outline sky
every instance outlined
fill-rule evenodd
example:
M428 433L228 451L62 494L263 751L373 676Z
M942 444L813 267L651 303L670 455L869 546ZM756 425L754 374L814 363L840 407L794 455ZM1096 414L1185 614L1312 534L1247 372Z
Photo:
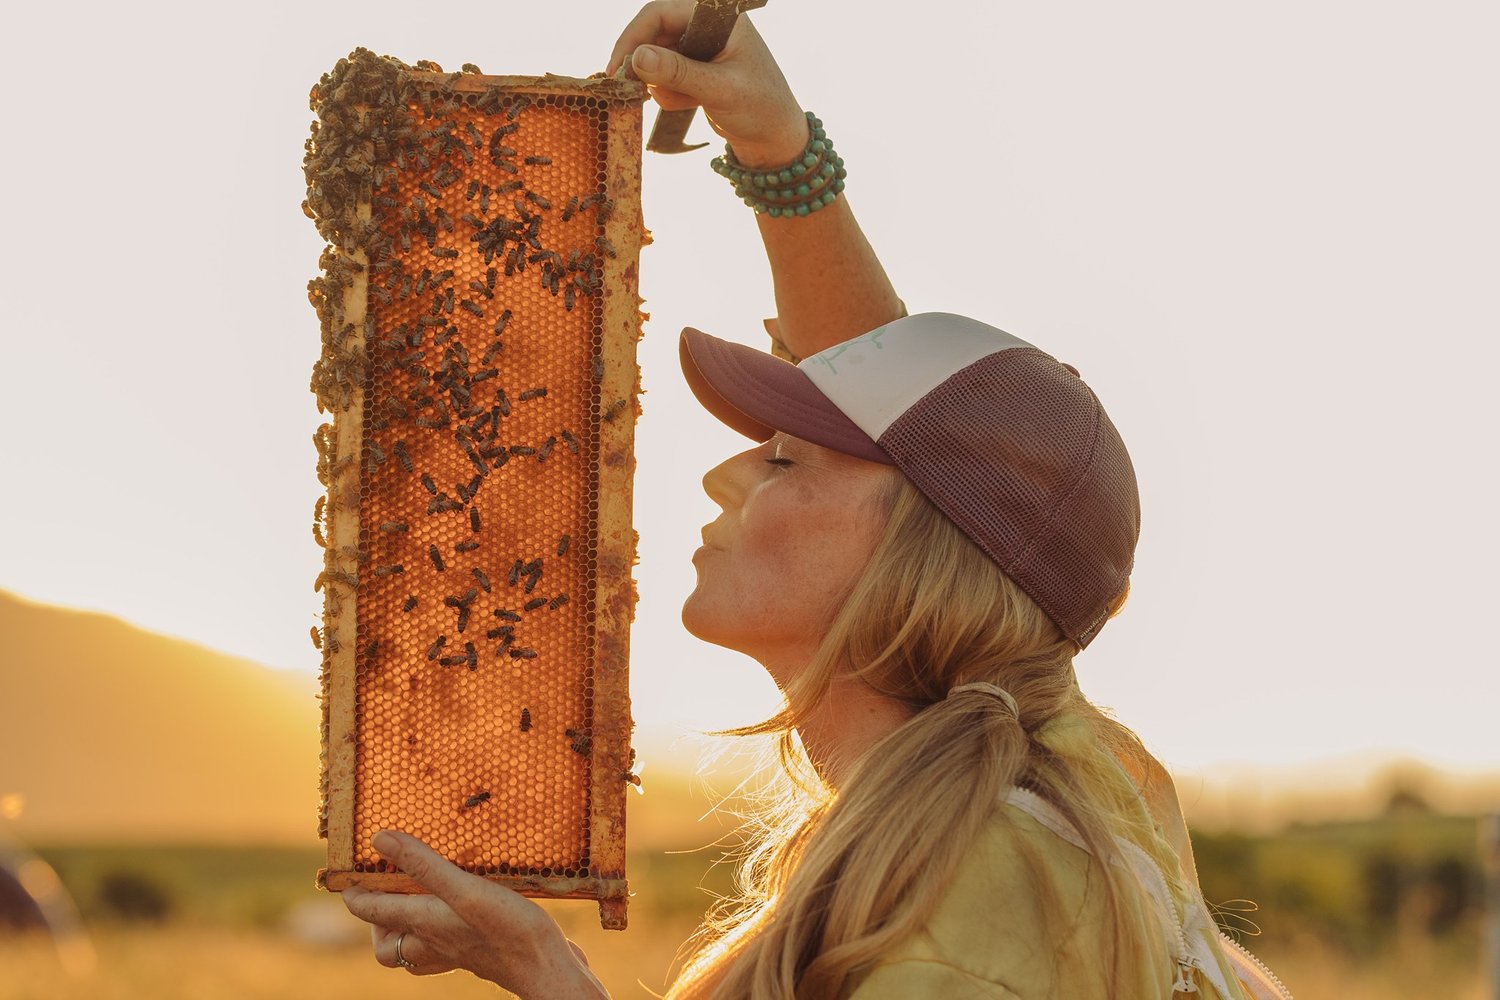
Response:
M1458 769L1500 768L1494 713L1500 690L1491 633L1497 606L1495 395L1500 208L1495 7L1479 3L1332 2L922 5L774 0L753 16L804 106L822 117L849 169L847 197L910 310L962 312L1002 328L1073 364L1103 401L1132 454L1144 519L1129 605L1077 662L1083 690L1135 729L1168 766L1293 765L1391 752ZM32 5L13 17L1 70L13 132L1 165L10 238L0 243L0 297L8 320L0 362L0 587L39 601L97 610L283 669L317 670L307 631L320 618L319 553L311 538L317 412L307 383L320 338L305 292L323 244L300 209L308 88L353 47L505 74L600 71L634 2L444 3L412 18L387 0L309 5ZM707 165L718 144L692 155L645 155L643 213L656 242L641 253L640 288L651 316L638 350L646 392L637 433L638 612L632 636L632 691L639 743L669 745L686 732L756 722L777 708L776 689L753 660L694 640L679 624L699 528L718 514L699 484L704 471L748 444L698 410L677 369L676 334L687 324L759 347L775 304L752 216Z

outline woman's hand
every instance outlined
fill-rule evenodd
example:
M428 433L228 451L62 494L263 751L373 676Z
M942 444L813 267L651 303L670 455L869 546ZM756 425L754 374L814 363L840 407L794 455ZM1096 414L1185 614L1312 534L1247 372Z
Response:
M368 890L355 886L342 891L344 903L352 914L372 924L373 953L380 964L396 968L398 943L413 975L431 975L462 968L527 1000L562 998L608 998L608 993L588 968L586 956L541 907L512 890L459 869L414 837L384 830L373 839L382 856L416 881L432 895L407 895Z
M712 128L730 143L739 162L755 168L785 165L802 152L809 138L807 120L778 65L746 15L738 18L724 50L709 63L682 57L674 48L686 29L695 0L655 0L645 6L627 26L614 46L606 72L613 75L627 60L632 74L650 86L651 95L664 110L680 110L702 106Z

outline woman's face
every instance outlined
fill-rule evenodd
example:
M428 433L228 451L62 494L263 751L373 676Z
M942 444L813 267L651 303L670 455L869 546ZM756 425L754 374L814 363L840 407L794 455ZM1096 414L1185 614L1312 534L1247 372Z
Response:
M724 511L703 530L704 545L693 556L699 582L684 604L681 618L689 631L703 640L747 653L777 672L775 664L804 664L824 635L836 607L865 566L886 520L880 499L898 474L894 467L855 458L779 432L769 441L730 458L704 475L704 490Z

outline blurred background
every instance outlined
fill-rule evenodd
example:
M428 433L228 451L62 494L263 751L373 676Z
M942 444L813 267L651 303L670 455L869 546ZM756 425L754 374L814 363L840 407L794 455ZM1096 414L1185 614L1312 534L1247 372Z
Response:
M1143 526L1130 605L1077 663L1083 690L1136 730L1176 776L1210 903L1299 996L1485 997L1482 818L1500 808L1497 656L1485 641L1497 607L1494 420L1500 149L1494 127L1496 9L1490 4L1350 2L888 5L774 0L754 16L804 105L821 116L850 169L848 197L910 310L965 312L1025 338L1081 370L1129 444L1142 490ZM309 373L320 343L305 291L323 244L300 209L309 88L353 47L502 74L598 72L637 4L588 0L423 7L337 1L312 5L35 5L12 17L3 69L13 138L0 164L11 238L0 243L0 296L9 322L0 367L0 998L494 995L471 977L422 982L375 965L365 929L311 882L318 866L316 654L306 636L322 615L309 522L317 494ZM746 772L745 757L706 761L707 730L755 722L776 711L777 692L757 663L690 638L678 623L699 526L717 516L699 478L745 442L699 412L677 373L676 333L688 324L762 348L772 290L751 214L708 168L709 150L644 161L643 214L656 242L641 254L643 411L637 430L640 600L632 638L632 696L646 795L631 798L631 930L604 934L591 903L548 904L618 998L663 991L674 952L731 878L720 859L735 822L716 807Z

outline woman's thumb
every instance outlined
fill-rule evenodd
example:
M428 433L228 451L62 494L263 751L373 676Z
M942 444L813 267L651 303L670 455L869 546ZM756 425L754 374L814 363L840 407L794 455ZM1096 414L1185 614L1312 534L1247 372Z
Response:
M642 82L661 86L704 102L710 102L713 96L705 91L712 91L711 72L707 71L705 64L687 58L672 50L652 45L641 45L634 50L631 63L633 71Z

